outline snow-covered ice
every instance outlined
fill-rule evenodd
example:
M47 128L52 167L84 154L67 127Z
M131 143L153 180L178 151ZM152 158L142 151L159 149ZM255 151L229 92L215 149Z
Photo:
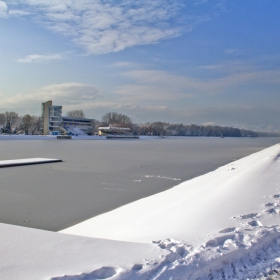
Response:
M59 159L41 158L26 158L28 159L23 159L5 160L0 160L0 168L3 167L8 167L24 165L40 164L45 163L59 162L63 161Z
M110 279L114 280L131 279L175 279L260 279L276 272L280 267L280 145L276 145L219 168L212 172L182 183L173 188L158 194L137 201L108 212L56 233L7 225L0 225L1 242L0 247L1 255L6 257L1 259L0 270L0 279Z

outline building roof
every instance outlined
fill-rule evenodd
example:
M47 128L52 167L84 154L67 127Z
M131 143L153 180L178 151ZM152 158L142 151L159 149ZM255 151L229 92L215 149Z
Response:
M95 119L82 118L70 117L66 116L62 116L62 121L87 121L89 122L94 120Z

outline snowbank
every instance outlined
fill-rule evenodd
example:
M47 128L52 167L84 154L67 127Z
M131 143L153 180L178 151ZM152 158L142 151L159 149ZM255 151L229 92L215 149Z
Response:
M238 228L254 220L266 226L279 224L280 220L278 213L278 201L280 197L280 180L279 176L280 164L278 157L280 150L280 144L241 159L207 174L182 183L171 189L137 201L88 220L62 231L64 233L75 234L85 236L135 242L149 242L169 238L190 242L194 245L199 245L208 240L209 236L227 228Z
M149 264L149 269L156 270L165 258L166 252L162 249L151 244L142 244L122 242L91 238L73 236L52 232L9 225L4 224L0 224L0 239L1 237L0 250L1 259L0 266L0 280L7 280L15 279L24 280L31 280L50 279L54 280L63 279L113 279L114 276L120 277L124 274L126 278L134 279L135 275L140 269L144 269Z
M214 171L181 184L167 191L137 201L91 219L57 233L0 224L1 241L0 246L1 255L6 257L1 259L0 270L1 279L109 279L113 280L136 279L253 279L272 274L275 269L280 269L280 214L280 162L279 157L280 145L276 145L262 151L222 167Z

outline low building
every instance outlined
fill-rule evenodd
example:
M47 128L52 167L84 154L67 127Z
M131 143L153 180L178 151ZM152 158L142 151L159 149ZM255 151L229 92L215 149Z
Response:
M46 135L54 134L57 135L63 134L74 135L90 135L94 134L95 127L95 123L93 119L81 118L62 116L62 106L56 106L52 104L52 101L49 101L42 103L41 124L41 129L40 127L41 134Z

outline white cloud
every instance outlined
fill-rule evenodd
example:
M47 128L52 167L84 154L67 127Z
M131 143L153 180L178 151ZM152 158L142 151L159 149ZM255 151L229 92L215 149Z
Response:
M242 66L237 64L232 66L228 73L225 69L221 75L220 71L224 69L225 65L218 65L208 66L202 69L213 72L214 70L218 72L217 77L209 79L205 78L196 78L171 74L165 71L153 70L137 70L124 72L125 77L130 78L133 82L119 87L116 91L121 97L137 100L155 100L162 101L186 99L194 96L197 94L221 94L233 88L242 85L279 85L280 83L279 79L280 73L280 69L270 70L262 70L252 66L247 65Z
M6 17L7 16L7 12L8 8L6 3L2 1L0 1L0 17Z
M55 101L56 102L61 102L61 104L67 104L72 103L79 104L88 102L89 99L96 99L100 94L98 89L92 85L83 84L79 83L65 83L63 84L59 84L51 85L41 88L37 90L36 95L41 98L44 97L44 100L51 99Z
M126 101L130 100L132 102L149 102L154 101L158 103L164 101L169 101L193 97L193 94L190 92L186 94L182 92L180 88L172 88L172 84L166 87L162 84L153 85L145 84L127 84L118 88L115 92L119 95L118 100Z
M54 104L59 105L63 105L74 104L79 105L88 103L89 100L94 100L100 97L100 93L98 89L92 85L83 84L79 83L64 83L62 84L56 84L43 87L36 90L30 94L19 94L15 96L7 98L2 98L1 103L1 107L12 108L29 107L40 106L41 103L49 100L53 100Z
M181 0L143 0L139 1L127 0L118 1L104 0L97 0L93 1L87 0L18 0L18 4L14 0L7 1L13 9L9 14L14 16L27 15L31 18L42 23L49 29L55 32L71 38L76 44L85 48L89 54L98 54L121 51L126 48L138 45L154 44L164 39L180 36L181 32L191 31L194 26L210 19L206 11L203 15L193 5L189 5ZM0 3L7 9L6 4L0 0ZM191 0L189 4L198 2L194 0ZM181 12L186 7L189 9Z
M38 62L38 63L42 62L46 62L52 60L58 60L63 59L64 56L61 54L51 54L47 55L31 54L32 55L28 55L25 57L17 60L17 62L25 63L29 63Z
M205 123L201 123L201 125L207 126L211 126L215 125L215 122L203 122Z
M11 16L26 16L31 14L30 12L19 10L9 10L8 14Z
M131 46L155 43L162 39L174 37L179 35L180 31L178 27L174 27L168 21L175 16L178 11L180 0L174 0L172 4L169 0L146 0L137 2L130 0L119 1L115 3L112 1L100 1L78 0L74 1L66 0L21 0L17 10L11 11L9 15L19 15L21 8L23 14L27 14L34 15L37 22L39 20L50 29L65 36L70 36L76 44L83 46L88 52L96 54L119 51ZM4 5L4 2L0 2Z
M111 68L131 68L135 67L134 68L139 66L139 64L137 63L129 62L125 61L121 61L119 62L118 62L111 64L106 67Z

